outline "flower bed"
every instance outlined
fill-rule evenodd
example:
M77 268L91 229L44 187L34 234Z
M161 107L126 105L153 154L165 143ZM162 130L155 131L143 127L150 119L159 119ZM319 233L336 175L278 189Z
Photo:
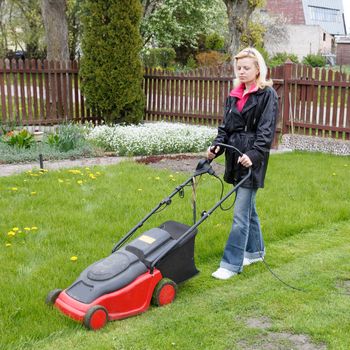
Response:
M217 132L217 129L204 126L198 126L175 123L158 122L139 125L120 126L122 125L110 126L104 125L94 127L88 135L88 139L93 140L99 146L108 151L112 151L120 156L153 155L188 152L199 152L205 150L211 143Z

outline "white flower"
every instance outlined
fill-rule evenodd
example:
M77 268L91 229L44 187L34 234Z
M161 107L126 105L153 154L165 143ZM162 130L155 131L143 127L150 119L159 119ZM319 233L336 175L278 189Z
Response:
M182 124L178 123L157 122L137 125L117 125L113 126L101 125L91 129L88 138L105 148L106 150L115 151L118 156L131 155L148 155L172 153L193 152L197 152L204 151L211 143L217 132L217 128L204 126Z

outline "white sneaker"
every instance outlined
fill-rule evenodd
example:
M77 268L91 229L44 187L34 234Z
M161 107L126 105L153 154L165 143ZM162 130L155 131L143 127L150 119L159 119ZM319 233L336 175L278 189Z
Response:
M263 258L262 257L256 258L251 259L244 257L243 264L243 266L247 266L252 264L255 263L263 261Z
M228 279L237 274L237 273L231 271L227 269L219 267L213 274L212 272L212 277L216 278L217 279L225 280Z

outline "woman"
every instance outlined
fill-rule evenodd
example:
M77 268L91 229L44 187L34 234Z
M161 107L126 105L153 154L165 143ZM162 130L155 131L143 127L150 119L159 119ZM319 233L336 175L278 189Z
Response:
M278 98L270 80L266 80L267 68L263 58L255 48L247 48L238 53L234 59L234 68L238 83L232 91L226 101L223 125L218 126L218 133L207 153L208 159L212 159L225 152L225 173L224 178L227 183L237 184L247 173L250 166L253 174L237 189L233 223L224 251L220 266L211 276L220 279L227 279L241 272L245 266L255 262L262 261L265 251L263 239L256 207L256 195L258 188L264 187L264 182L269 156L270 148L274 138L278 106ZM232 145L242 152L243 156L229 149L225 150L216 144L220 143Z

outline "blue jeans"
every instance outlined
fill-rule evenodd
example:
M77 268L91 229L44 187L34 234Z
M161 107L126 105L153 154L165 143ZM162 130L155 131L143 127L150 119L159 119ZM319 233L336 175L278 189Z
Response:
M234 272L238 273L242 271L243 267L243 261L244 257L252 259L264 256L265 252L264 243L259 220L256 208L256 197L257 189L238 187L234 211L233 224L224 251L220 266Z

